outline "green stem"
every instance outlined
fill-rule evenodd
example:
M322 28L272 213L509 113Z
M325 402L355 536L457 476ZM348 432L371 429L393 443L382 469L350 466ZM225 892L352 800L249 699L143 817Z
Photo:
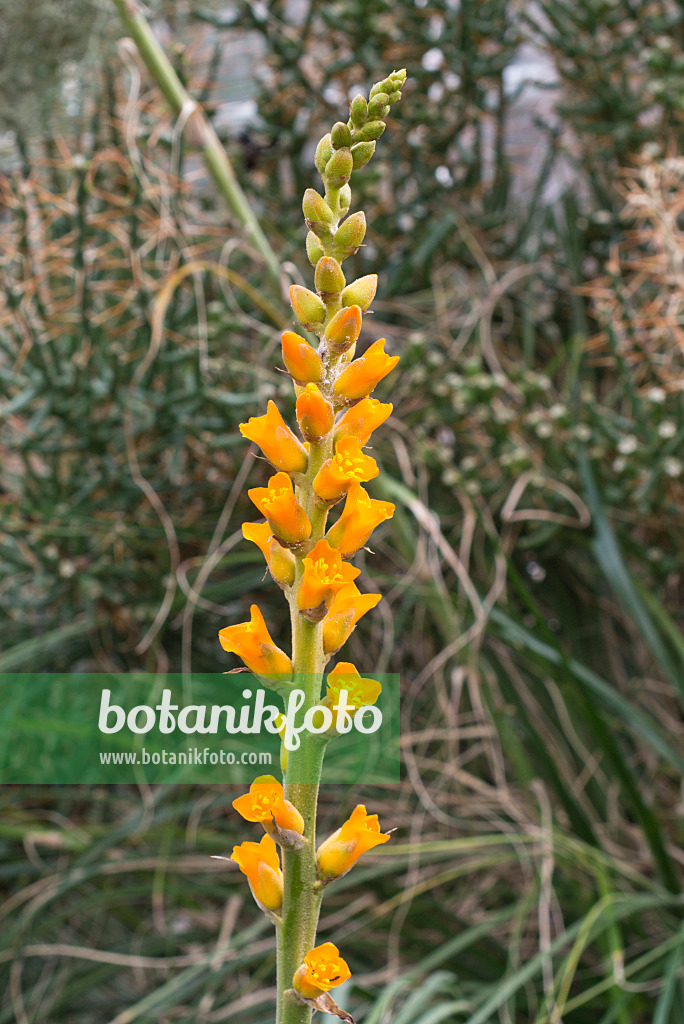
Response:
M151 29L134 0L114 0L126 32L130 35L148 69L176 116L187 115L188 127L202 152L207 167L230 210L243 226L251 242L264 260L273 282L280 288L280 264L260 226L248 201L240 186L223 146L200 106L188 94Z

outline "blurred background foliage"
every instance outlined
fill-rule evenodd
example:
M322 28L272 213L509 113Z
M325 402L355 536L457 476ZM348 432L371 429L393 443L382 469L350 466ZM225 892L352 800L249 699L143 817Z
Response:
M355 632L347 656L361 669L402 673L406 777L396 791L363 792L363 800L399 831L394 842L330 890L320 935L339 944L355 972L343 1005L368 1023L661 1024L684 1019L682 901L682 506L684 7L674 0L443 0L154 3L149 16L184 84L209 112L289 279L309 283L299 197L314 182L312 148L353 95L396 66L409 69L406 92L369 168L354 176L354 208L365 208L370 231L352 270L380 273L379 297L361 340L385 335L402 360L391 395L396 411L373 445L384 470L372 493L397 503L396 517L382 528L364 586L386 596ZM264 268L218 200L200 159L171 117L106 3L1 4L0 269L0 613L3 621L0 671L231 668L215 634L257 598L281 643L287 633L285 609L239 530L254 513L245 491L268 472L248 455L236 425L274 397L292 415L277 359L288 308L264 286ZM234 791L4 788L0 833L3 929L1 1022L270 1021L274 944L233 871L208 858L246 836L229 808ZM359 793L324 792L321 830L333 830Z

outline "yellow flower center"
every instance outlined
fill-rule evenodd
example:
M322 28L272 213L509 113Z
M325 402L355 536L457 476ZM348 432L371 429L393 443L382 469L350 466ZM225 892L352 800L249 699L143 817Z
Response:
M281 488L269 488L267 495L263 498L262 502L265 507L270 508L277 500L284 498L288 495L289 491L287 487Z
M337 980L340 975L340 971L337 962L330 963L330 962L319 960L309 965L310 976L313 983L321 987L328 985Z
M269 817L271 813L271 805L277 803L277 800L273 800L269 795L263 794L258 794L254 799L252 810L255 815L259 815L263 818Z
M343 579L342 573L336 567L332 567L326 562L324 558L319 558L313 565L314 570L320 582L325 585L330 585Z
M341 474L348 478L355 478L361 480L364 474L363 458L354 458L338 454L335 458L335 463L336 467Z
M358 679L352 676L345 678L338 675L334 684L331 688L331 694L337 702L342 689L347 690L347 701L349 706L357 709L365 705L365 700L362 685Z

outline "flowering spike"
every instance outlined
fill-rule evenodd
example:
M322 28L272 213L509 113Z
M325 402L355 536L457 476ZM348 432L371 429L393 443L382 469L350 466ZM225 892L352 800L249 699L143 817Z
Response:
M318 441L331 430L334 422L334 410L332 404L324 398L316 384L310 382L297 399L296 412L299 425L303 435L307 441Z
M258 546L265 558L270 572L274 580L282 587L290 587L294 581L296 565L295 558L287 548L282 547L273 535L273 531L268 523L243 523L242 530L244 538L252 542Z
M323 643L325 654L330 655L336 653L348 639L360 618L378 604L382 596L378 594L361 594L353 582L341 588L334 597L327 616L323 621Z
M353 482L365 482L377 476L379 471L376 461L363 453L358 438L348 437L342 439L336 446L334 457L325 462L314 479L313 486L314 492L322 501L334 503L345 494Z
M274 825L281 829L303 834L304 823L301 815L291 802L285 800L283 787L273 776L265 775L257 778L252 784L248 793L233 800L233 808L248 822L260 822L268 832Z
M284 421L274 402L268 401L267 414L257 417L252 417L245 423L238 425L242 435L258 445L266 457L276 468L288 473L302 473L306 471L308 460L306 451L301 443Z
M224 628L219 633L219 640L223 649L239 656L250 671L262 676L283 678L287 680L291 679L293 671L291 659L279 648L274 643L268 631L262 614L257 605L253 604L250 609L251 619L249 623L241 623Z
M336 523L327 531L326 540L339 551L343 558L350 558L365 545L374 529L381 523L393 517L395 508L394 504L372 499L361 485L355 482L350 486L343 511Z
M334 386L334 393L350 402L367 396L376 386L393 368L399 361L399 356L391 357L384 352L385 339L380 339L368 348L364 355L350 363L337 379Z
M342 984L352 976L349 967L339 954L339 950L333 943L327 942L312 949L307 953L302 964L295 973L293 980L293 987L296 992L305 999L313 999Z
M311 533L311 525L304 510L295 497L292 481L288 474L280 472L270 478L267 487L253 488L248 491L249 497L261 513L265 516L276 539L286 546L292 547L300 544L308 539Z
M357 805L349 819L334 833L318 847L317 862L319 877L326 882L340 877L347 873L362 854L375 847L388 841L390 837L389 833L381 833L377 815L367 815L365 805Z
M266 833L259 843L246 842L234 847L231 858L248 878L251 890L256 901L262 909L277 912L282 907L283 891L283 879L278 852L274 840Z

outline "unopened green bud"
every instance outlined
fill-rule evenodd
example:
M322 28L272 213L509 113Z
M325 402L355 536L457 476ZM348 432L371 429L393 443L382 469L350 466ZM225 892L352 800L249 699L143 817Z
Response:
M389 103L389 97L387 93L382 92L376 94L370 101L368 105L368 116L373 119L385 116L382 112Z
M346 124L342 122L337 122L331 130L331 141L332 145L335 150L351 146L352 139L350 130Z
M330 134L326 134L318 143L315 153L315 165L320 174L323 175L327 163L331 158L333 151Z
M302 204L303 211L308 229L318 234L333 222L333 212L322 196L313 189L310 188L305 191Z
M303 286L293 285L290 289L290 300L294 312L302 326L307 330L313 331L322 325L326 316L326 308L319 296Z
M389 94L389 104L391 105L397 102L401 99L402 94L400 90L397 90Z
M373 99L377 95L383 93L387 93L392 90L393 86L392 80L388 78L372 86L370 93L370 99Z
M320 258L324 255L324 251L317 236L311 231L309 231L306 238L306 249L309 260L312 266L316 266Z
M345 278L341 268L336 259L324 256L318 262L315 272L315 286L321 298L328 301L339 296L345 286Z
M365 99L362 95L356 95L352 101L350 107L350 119L355 126L363 125L367 117L367 103Z
M378 278L376 274L371 274L358 279L346 287L343 291L341 297L341 302L344 307L355 305L359 306L361 310L365 312L369 307L376 293Z
M360 211L347 218L334 235L333 242L333 254L338 260L342 260L357 252L363 241L366 230L366 221L364 211Z
M333 188L339 189L349 181L353 168L353 160L350 149L345 147L336 151L326 164L325 169L325 178L329 186Z
M375 141L382 135L385 130L386 126L384 122L380 120L375 120L367 123L356 131L356 137L357 141Z
M339 200L340 210L344 212L349 209L351 202L352 195L350 185L346 184L339 190Z
M394 88L401 88L404 84L406 80L407 74L406 69L400 69L400 70L392 72L393 73L389 76Z
M374 153L376 146L374 141L368 142L360 142L353 146L351 150L353 161L353 169L357 170L366 165L370 160Z

